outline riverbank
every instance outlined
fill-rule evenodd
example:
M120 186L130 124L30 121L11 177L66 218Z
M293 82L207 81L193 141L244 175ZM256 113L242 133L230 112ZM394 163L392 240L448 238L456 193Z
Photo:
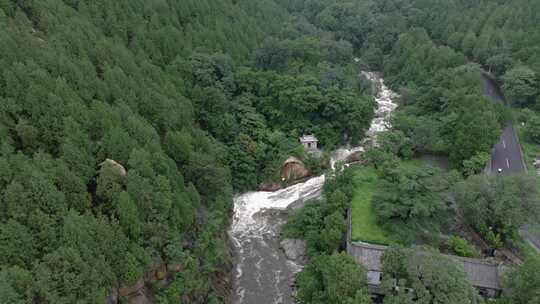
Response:
M252 303L265 304L277 303L290 304L294 303L293 292L291 288L294 284L295 276L302 268L301 261L288 259L282 248L279 238L281 226L285 223L290 211L300 209L306 201L320 196L325 182L325 175L321 175L273 192L262 191L245 193L234 197L234 213L233 220L229 234L235 248L234 291L231 301L235 304ZM353 155L363 152L366 146L376 144L376 135L388 129L389 125L388 120L392 111L398 106L392 100L398 96L386 87L382 78L377 73L363 72L362 75L373 83L377 106L374 118L366 134L366 138L361 146L341 148L332 153L331 168L335 169L335 163L350 160Z
M289 260L280 248L280 227L285 223L288 212L301 207L305 201L320 196L326 177L322 175L306 181L275 192L250 192L237 196L234 200L235 204L233 222L229 233L235 248L234 291L231 299L232 303L279 303L290 304L294 303L291 288L294 282L294 276L301 270L302 265L297 262Z

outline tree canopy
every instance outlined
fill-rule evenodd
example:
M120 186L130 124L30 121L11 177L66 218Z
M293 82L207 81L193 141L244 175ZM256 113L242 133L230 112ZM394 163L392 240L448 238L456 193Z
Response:
M339 304L343 303L350 304L366 304L371 302L370 298L367 291L367 272L347 254L343 253L341 254L325 255L317 257L310 262L298 277L298 283L299 287L298 294L298 298L304 303L323 304L321 303Z
M470 285L462 266L455 261L436 252L423 248L415 248L407 249L392 247L383 254L383 281L380 286L387 292L383 303L423 303L427 304L434 303L478 303L479 299L474 288Z
M353 45L358 41L347 41L351 36L339 29L323 28L289 11L287 6L279 1L165 1L75 1L48 0L44 1L0 1L0 152L0 271L3 278L1 289L11 303L41 301L49 303L102 302L119 288L134 285L158 269L166 269L168 277L175 279L170 288L156 288L164 302L221 303L227 296L221 285L230 265L226 233L232 211L233 192L255 189L263 182L278 178L280 164L293 151L298 151L298 137L304 133L315 133L326 148L361 140L373 115L374 102L353 64ZM324 224L328 229L318 245L330 249L339 246L343 229L343 215L341 210L325 215Z
M393 189L379 196L381 216L407 221L413 217L429 217L441 209L440 198L434 193L431 179L438 176L427 171L394 174L392 152L405 159L420 151L448 155L454 167L466 175L477 174L506 121L504 107L482 96L482 68L499 80L509 100L516 105L538 111L540 102L540 65L539 2L534 0L496 1L332 0L184 0L180 1L136 0L63 0L17 1L0 0L0 271L0 295L9 303L45 302L49 303L102 302L118 288L133 285L154 270L165 267L172 282L168 288L156 288L162 302L223 303L228 298L221 285L230 265L225 231L231 219L233 193L257 188L263 182L277 179L284 158L298 151L298 136L313 132L327 151L338 145L361 142L373 116L375 106L369 87L358 76L359 69L383 71L388 84L401 94L399 109L392 122L393 130L383 141L388 149L379 155ZM365 303L364 281L335 282L343 275L362 275L362 270L340 255L332 255L341 245L350 190L329 182L325 203L300 212L290 225L290 233L308 238L312 253L336 267L308 266L304 281L306 287L305 299L327 303ZM533 213L532 182L518 178L504 182L475 178L457 190L458 201L471 217L474 228L507 241L515 233L517 224ZM538 119L534 118L527 136L538 142Z
M523 225L538 218L540 214L540 207L537 183L537 178L525 175L505 176L490 176L478 175L456 185L454 192L457 203L462 210L466 221L489 240L495 247L501 243L493 242L497 239L510 242L517 238L518 229Z

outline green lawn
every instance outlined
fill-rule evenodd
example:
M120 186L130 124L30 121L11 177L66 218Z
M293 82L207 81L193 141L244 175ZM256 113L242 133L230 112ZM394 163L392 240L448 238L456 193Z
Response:
M370 166L363 166L354 168L354 182L355 186L351 206L352 226L351 241L362 241L375 244L388 245L399 243L398 239L380 226L377 221L372 199L376 191L378 185L379 179L376 169ZM434 165L418 159L399 162L402 169L408 169L427 164Z
M372 203L372 198L376 190L378 179L377 171L372 167L358 167L355 171L354 181L355 185L355 189L353 195L351 212L352 218L352 233L351 237L353 241L363 241L371 243L387 245L393 243L391 239L387 234L377 223L375 214Z

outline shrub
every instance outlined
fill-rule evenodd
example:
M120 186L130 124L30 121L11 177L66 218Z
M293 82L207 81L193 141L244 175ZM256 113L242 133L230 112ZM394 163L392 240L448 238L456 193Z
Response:
M451 250L456 254L463 257L476 257L480 256L480 254L476 248L466 240L458 236L452 236L449 241L449 245Z

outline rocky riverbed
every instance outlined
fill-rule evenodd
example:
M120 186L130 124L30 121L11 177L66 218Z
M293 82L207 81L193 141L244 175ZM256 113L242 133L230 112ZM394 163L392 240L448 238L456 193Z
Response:
M306 244L303 240L289 239L280 241L279 236L281 226L286 222L287 214L292 210L299 208L308 200L320 197L326 176L322 175L274 192L249 192L237 196L234 201L234 217L229 233L235 249L234 293L232 302L236 304L291 304L295 302L293 296L293 288L295 276L302 268L307 258L305 252ZM389 128L388 117L397 106L393 101L398 95L387 87L379 74L370 72L362 72L363 77L371 80L375 88L377 107L371 126L366 135L366 139L360 147L345 147L334 152L330 163L333 170L337 161L345 161L356 153L362 153L365 147L376 143L376 135Z

